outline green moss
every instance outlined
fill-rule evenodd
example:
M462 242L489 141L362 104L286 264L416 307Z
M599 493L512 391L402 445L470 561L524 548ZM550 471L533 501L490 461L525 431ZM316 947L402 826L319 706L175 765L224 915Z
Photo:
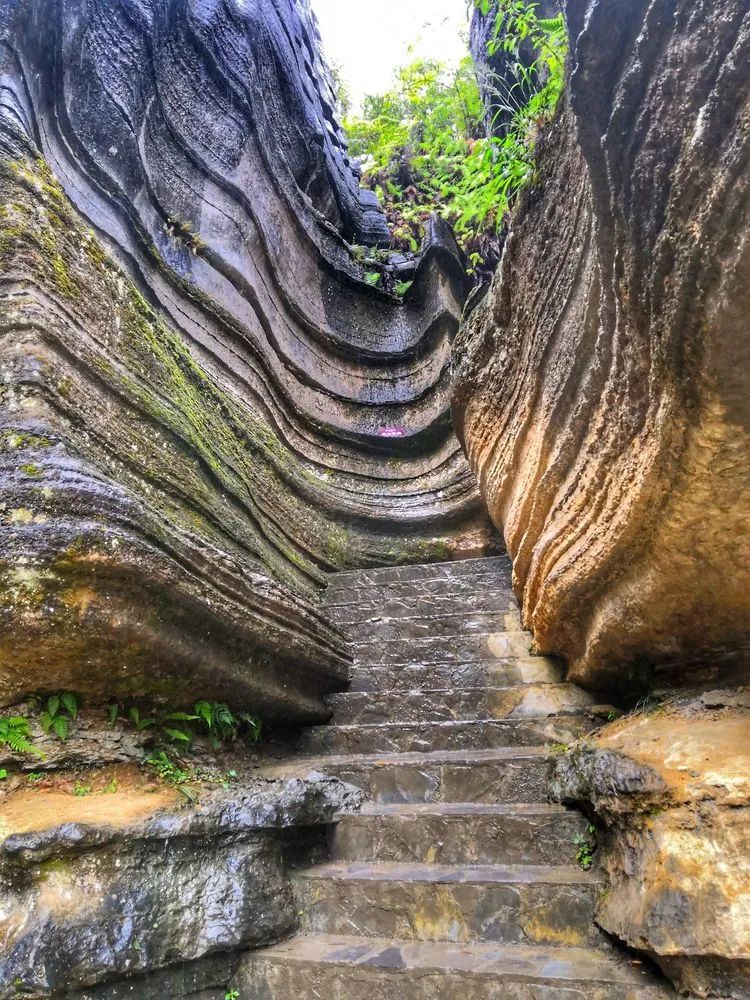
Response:
M0 450L6 451L22 449L40 449L52 447L53 443L50 439L44 436L31 433L21 432L8 429L0 430Z
M331 524L329 526L328 533L325 544L325 554L330 563L337 569L342 568L350 564L352 546L349 534L343 526Z
M45 879L56 875L73 876L73 868L69 860L58 858L52 858L40 863L38 867L40 878Z
M21 471L26 475L34 478L38 478L42 475L41 471L37 465L33 463L25 463L20 466Z

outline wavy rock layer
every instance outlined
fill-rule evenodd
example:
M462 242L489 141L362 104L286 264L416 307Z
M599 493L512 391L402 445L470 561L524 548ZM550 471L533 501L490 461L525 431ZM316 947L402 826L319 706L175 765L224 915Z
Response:
M272 2L103 0L0 3L2 100L0 270L2 383L3 582L0 588L0 696L8 702L33 689L71 688L92 697L156 694L176 700L199 693L254 705L266 715L300 719L322 716L321 693L341 684L347 673L345 644L316 609L316 591L334 568L425 559L484 549L490 533L473 480L452 432L448 415L450 344L467 287L451 236L434 226L404 303L367 284L357 244L382 244L387 234L379 207L359 186L332 113L333 98L308 5L282 0Z
M454 410L462 438L495 523L503 528L526 621L542 650L566 656L572 678L591 686L628 686L645 666L686 674L747 666L750 631L748 497L750 254L750 75L750 22L746 0L641 0L623 5L610 0L568 0L566 13L571 41L569 100L543 143L539 185L526 198L515 219L491 293L466 324L454 346L459 378Z

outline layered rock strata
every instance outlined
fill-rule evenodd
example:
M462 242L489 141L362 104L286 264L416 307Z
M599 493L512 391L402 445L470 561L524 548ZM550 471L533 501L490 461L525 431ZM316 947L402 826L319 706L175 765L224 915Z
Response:
M0 3L2 102L0 270L2 395L2 576L0 580L0 698L8 703L33 690L68 688L91 698L157 696L176 702L195 694L253 706L266 717L294 721L323 717L321 693L343 684L347 653L337 632L316 610L316 592L332 568L482 551L491 532L448 417L450 343L466 289L465 276L450 234L434 224L404 302L368 283L365 249L386 239L383 217L371 196L360 190L332 112L333 99L309 7L299 3L96 2Z
M750 212L748 115L750 111L750 21L744 0L615 3L611 0L567 0L566 15L570 40L570 79L565 103L539 148L538 179L519 206L491 292L465 324L454 348L458 385L454 403L455 421L494 521L504 532L526 624L532 629L540 651L565 656L573 679L590 686L629 691L656 668L667 680L746 676L750 630L748 491Z

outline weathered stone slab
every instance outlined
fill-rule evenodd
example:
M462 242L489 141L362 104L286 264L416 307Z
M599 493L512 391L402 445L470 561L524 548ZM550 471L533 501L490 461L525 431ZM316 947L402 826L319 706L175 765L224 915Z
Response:
M5 936L0 963L0 997L16 997L19 989L36 996L49 996L179 964L161 983L180 981L181 964L278 940L296 927L296 914L283 851L282 829L327 825L338 812L358 806L362 794L337 780L320 778L316 780L264 783L206 796L190 810L176 791L156 794L129 789L80 800L52 793L29 802L24 815L6 805L0 814L3 831L0 860ZM54 817L56 800L71 815Z
M597 921L608 933L652 956L680 989L700 997L746 997L750 988L750 952L746 901L750 896L750 691L736 692L713 691L692 700L684 698L622 719L555 760L550 790L559 799L579 805L598 820L602 862L610 883L597 911Z

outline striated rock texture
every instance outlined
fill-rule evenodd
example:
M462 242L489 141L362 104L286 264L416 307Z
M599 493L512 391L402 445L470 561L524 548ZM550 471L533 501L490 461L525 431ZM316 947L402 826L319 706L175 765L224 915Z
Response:
M539 180L520 205L490 294L467 321L454 347L458 386L454 402L455 421L494 521L501 528L514 563L514 584L540 651L566 657L572 678L588 686L629 688L655 666L668 676L746 675L750 629L750 563L748 513L750 214L750 17L746 0L567 0L566 14L571 44L569 94L539 151Z
M226 982L240 951L278 940L295 930L298 919L287 870L289 827L326 826L336 814L358 806L362 793L338 781L318 776L305 781L259 782L227 793L215 792L190 811L183 810L176 790L144 791L137 786L83 799L55 792L43 796L33 791L3 807L0 873L3 946L0 955L0 997L71 995L71 991L97 989L91 995L176 996L191 994L184 967L200 961L216 982ZM139 973L148 973L149 979L131 982Z
M482 552L491 534L471 474L452 433L448 412L450 345L465 293L465 275L451 236L435 223L404 303L367 283L359 244L381 244L387 235L381 210L359 186L332 113L332 94L308 3L175 0L154 4L139 0L0 0L0 520L0 700L9 703L36 689L72 689L92 698L158 696L176 703L200 695L252 706L265 717L299 721L324 717L321 695L345 683L348 659L342 639L317 609L317 592L330 569Z
M581 806L599 823L600 856L610 884L598 903L597 922L610 934L653 957L681 991L692 996L746 998L750 993L750 861L747 848L750 841L750 689L739 692L716 691L622 719L559 758L553 767L552 792L560 801Z

